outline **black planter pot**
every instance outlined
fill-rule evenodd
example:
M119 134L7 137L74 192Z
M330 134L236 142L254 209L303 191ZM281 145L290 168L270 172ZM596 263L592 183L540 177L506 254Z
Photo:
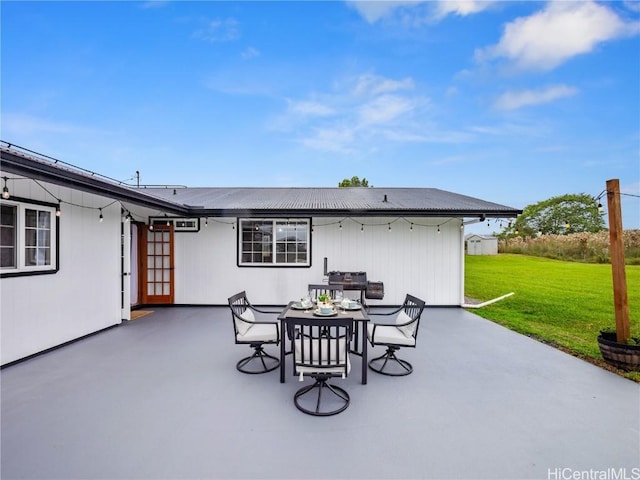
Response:
M601 332L597 339L601 353L605 361L614 367L628 371L640 371L640 345L619 344L616 340L616 333Z

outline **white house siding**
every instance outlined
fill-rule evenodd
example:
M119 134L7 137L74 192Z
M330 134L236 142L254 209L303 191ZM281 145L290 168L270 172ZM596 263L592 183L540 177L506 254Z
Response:
M120 205L116 203L103 209L104 222L100 223L98 210L83 208L62 203L59 230L59 271L53 274L11 277L0 279L1 365L8 363L121 322L120 299ZM87 207L103 207L112 202L108 199L41 182L54 196L66 202ZM56 200L31 180L9 180L9 186L12 197L21 197L55 204Z
M367 271L368 279L384 281L385 295L383 301L369 300L369 304L400 304L407 292L422 298L432 305L461 305L463 298L463 267L462 263L463 235L458 219L415 219L412 231L408 222L391 218L356 218L342 222L341 230L335 219L315 218L312 242L312 268L258 268L237 266L237 232L229 223L232 219L217 219L221 222L211 221L197 233L175 233L175 302L179 304L224 304L229 296L241 290L246 290L252 302L263 304L280 304L305 295L307 283L321 283L323 279L324 258L328 257L328 270ZM360 223L365 223L364 231L360 230ZM387 227L391 221L391 232ZM436 232L440 223L440 233Z

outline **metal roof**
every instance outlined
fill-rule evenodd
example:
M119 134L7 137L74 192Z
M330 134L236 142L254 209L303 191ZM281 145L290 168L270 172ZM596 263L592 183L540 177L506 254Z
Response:
M514 217L522 212L518 209L434 188L385 188L381 187L369 188L358 187L346 188L245 188L241 187L195 188L156 188L144 189L158 196L188 205L192 212L202 215L219 216L249 216L253 215L268 216L284 215L291 216L299 215L330 216L350 215L367 216L459 216Z
M263 188L229 187L196 188L182 187L134 187L98 174L71 165L4 142L8 146L0 145L0 150L3 170L29 178L69 187L121 201L156 209L180 216L244 217L251 216L271 217L318 216L336 217L341 216L363 216L367 217L386 216L486 217L499 218L516 217L522 210L434 188L365 188L361 187L339 188Z

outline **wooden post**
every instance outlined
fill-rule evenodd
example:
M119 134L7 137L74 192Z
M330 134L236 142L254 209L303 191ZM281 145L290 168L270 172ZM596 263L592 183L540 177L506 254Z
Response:
M611 179L606 182L606 188L608 204L610 248L612 268L617 341L619 343L626 343L630 335L629 310L626 280L624 250L623 231L621 209L619 179Z

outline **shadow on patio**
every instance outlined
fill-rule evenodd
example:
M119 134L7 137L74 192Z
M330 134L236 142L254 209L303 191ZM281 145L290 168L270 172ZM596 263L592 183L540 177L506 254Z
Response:
M561 478L569 472L626 469L626 475L640 474L640 385L456 308L424 310L416 349L404 349L400 354L414 365L414 374L396 379L369 372L368 385L360 385L360 357L354 357L351 377L339 382L351 394L351 406L335 417L317 418L304 415L293 406L293 395L300 385L287 364L287 383L280 385L277 370L263 375L244 375L235 370L236 361L249 353L249 347L234 345L230 315L224 307L162 308L147 316L1 370L1 476L4 480L16 478L225 478L413 479L422 478L488 479ZM383 353L379 346L369 353Z

